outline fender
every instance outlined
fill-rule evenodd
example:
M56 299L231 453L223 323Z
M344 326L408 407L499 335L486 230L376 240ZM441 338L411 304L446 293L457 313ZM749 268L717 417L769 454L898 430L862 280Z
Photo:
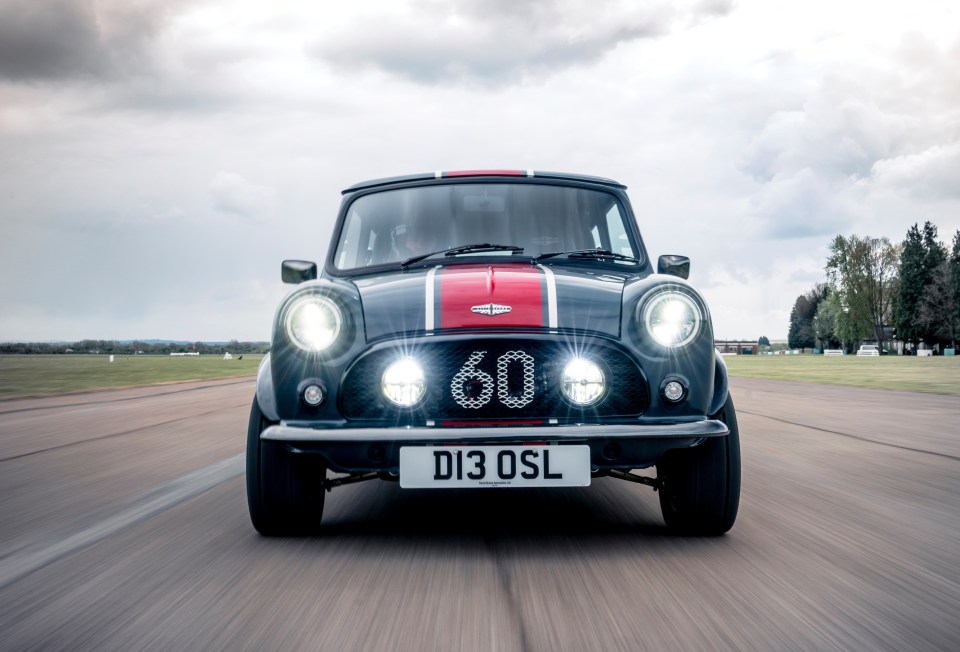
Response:
M267 419L271 421L280 421L276 403L271 370L271 366L270 353L268 352L261 361L258 370L256 388L256 399L263 415Z
M717 415L723 407L727 399L729 391L728 373L727 368L722 356L715 352L714 393L707 413L710 415Z

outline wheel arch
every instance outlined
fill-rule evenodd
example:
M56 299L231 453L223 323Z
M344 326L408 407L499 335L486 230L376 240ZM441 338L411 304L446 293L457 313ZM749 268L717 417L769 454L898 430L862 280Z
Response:
M708 415L714 415L719 413L726 403L729 392L728 370L722 356L715 352L714 357L715 362L714 377L714 392L708 410Z
M256 385L256 396L257 402L264 417L271 421L280 421L279 417L272 375L270 353L267 353L261 361L258 369Z

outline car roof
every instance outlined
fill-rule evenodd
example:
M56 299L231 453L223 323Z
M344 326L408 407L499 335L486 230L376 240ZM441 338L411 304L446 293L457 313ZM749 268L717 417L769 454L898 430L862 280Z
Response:
M446 179L488 178L512 178L543 179L565 181L575 181L603 185L620 189L626 189L625 185L607 178L576 174L527 170L462 170L460 171L441 171L375 179L357 183L343 190L344 195L366 189L396 185L401 185L409 182Z

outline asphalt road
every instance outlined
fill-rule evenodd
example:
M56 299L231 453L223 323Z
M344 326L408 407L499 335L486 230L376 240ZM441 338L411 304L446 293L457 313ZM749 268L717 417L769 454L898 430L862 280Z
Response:
M656 494L647 487L605 478L584 489L544 490L411 491L380 480L337 489L327 497L324 534L316 538L265 539L251 528L246 511L242 456L252 381L223 381L0 402L0 650L717 650L960 650L960 398L739 379L732 382L742 430L743 488L739 520L727 536L709 539L671 537L662 526Z

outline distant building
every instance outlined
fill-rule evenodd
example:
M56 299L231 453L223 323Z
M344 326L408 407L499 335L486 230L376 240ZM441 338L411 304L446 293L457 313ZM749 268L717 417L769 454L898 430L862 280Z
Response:
M715 347L722 355L757 355L759 352L759 345L757 341L747 341L715 340Z

